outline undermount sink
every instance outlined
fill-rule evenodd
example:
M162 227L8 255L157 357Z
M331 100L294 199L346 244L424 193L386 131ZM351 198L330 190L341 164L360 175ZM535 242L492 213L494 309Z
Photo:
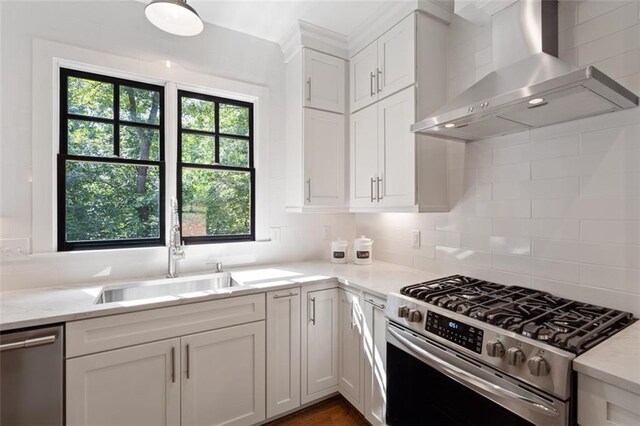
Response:
M221 272L202 276L192 276L144 281L104 287L93 304L100 304L116 302L121 302L168 297L179 297L196 296L200 294L212 293L217 290L227 288L234 285L229 272Z

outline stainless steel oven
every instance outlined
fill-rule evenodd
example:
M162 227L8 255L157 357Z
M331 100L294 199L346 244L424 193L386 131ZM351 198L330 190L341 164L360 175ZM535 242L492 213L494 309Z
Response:
M412 425L566 425L571 423L571 412L570 401L563 401L540 391L462 353L390 321L387 327L387 423L391 426Z

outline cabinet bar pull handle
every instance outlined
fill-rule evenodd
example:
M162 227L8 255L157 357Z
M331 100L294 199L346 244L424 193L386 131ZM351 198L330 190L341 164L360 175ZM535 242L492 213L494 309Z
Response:
M17 349L34 347L46 345L54 343L56 340L56 335L32 338L15 342L3 344L0 345L0 352Z
M376 92L374 86L375 76L374 72L371 72L370 75L370 96L374 96Z
M378 68L377 71L377 79L376 83L378 93L382 91L381 87L380 87L382 75L382 70Z
M366 299L365 301L370 304L374 307L378 309L383 310L385 309L385 305L383 304L378 304L372 299Z
M372 177L371 180L371 202L372 204L375 200L374 195L374 188L375 178Z
M307 100L310 101L311 101L311 79L310 76L307 80L307 85L308 89L307 94Z
M172 383L175 383L175 347L171 347L171 373Z
M186 378L189 379L190 377L190 346L188 343L186 346Z
M310 204L311 198L311 179L307 179L306 182L308 188L307 195L307 202L309 202Z
M315 297L311 297L310 300L312 304L312 316L310 320L314 326L316 323L316 301Z
M382 184L382 179L383 178L379 177L377 179L376 190L377 188L377 200L378 202L383 198L381 194L380 187L381 182Z
M290 294L282 295L274 295L273 298L274 299L288 298L289 297L296 296L299 294L297 293L288 293Z

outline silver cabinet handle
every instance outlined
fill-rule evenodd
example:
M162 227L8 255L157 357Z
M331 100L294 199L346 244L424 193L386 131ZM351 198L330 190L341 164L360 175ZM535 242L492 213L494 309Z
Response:
M307 202L309 202L310 204L311 198L311 179L307 179L306 181L307 187Z
M364 301L368 303L371 305L375 308L382 310L386 309L384 304L378 304L372 299L367 299Z
M190 346L188 343L186 346L186 378L189 379L190 377Z
M315 297L311 297L310 300L312 304L312 316L310 320L314 326L316 323L316 301Z
M374 192L375 177L374 179L372 176L371 181L371 197L370 199L372 204L375 201Z
M307 95L306 99L309 101L311 101L311 77L309 77L306 82L307 84Z
M32 338L16 342L8 343L0 345L0 352L24 348L28 348L52 344L56 341L56 335L51 335L42 337Z
M375 89L374 85L375 81L375 76L374 72L371 72L370 75L370 96L375 96Z
M297 294L299 293L294 293L290 292L289 294L283 295L275 295L274 294L273 299L278 299L291 297L299 295Z
M377 76L376 83L378 93L382 91L381 86L382 74L382 70L378 68L377 71Z
M382 178L381 177L377 177L376 188L377 196L377 200L378 202L383 198L381 194L380 186L382 182Z
M175 361L175 347L171 347L171 373L172 383L175 383L176 378L175 375L175 366L176 368Z

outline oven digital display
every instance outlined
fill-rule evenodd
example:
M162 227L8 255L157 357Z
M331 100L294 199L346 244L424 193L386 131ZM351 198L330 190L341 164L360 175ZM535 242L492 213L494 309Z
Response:
M483 330L473 327L469 325L428 310L425 328L426 330L440 337L444 338L465 348L480 354L482 353Z

